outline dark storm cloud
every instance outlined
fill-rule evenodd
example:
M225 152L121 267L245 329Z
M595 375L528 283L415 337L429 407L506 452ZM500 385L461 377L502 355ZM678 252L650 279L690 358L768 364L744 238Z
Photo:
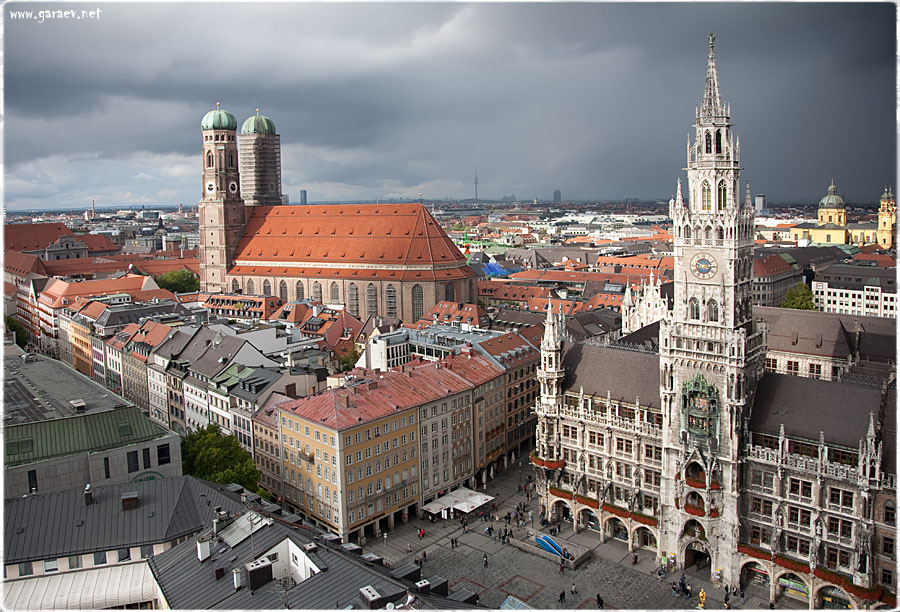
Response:
M704 86L707 32L716 31L720 82L742 144L744 175L773 201L810 201L822 196L832 176L850 201L873 201L896 177L895 7L891 4L734 3L486 4L171 4L105 4L102 21L78 23L12 23L7 12L39 5L6 5L5 66L7 202L10 207L63 205L96 195L110 199L193 201L198 195L199 119L218 100L241 121L258 107L275 121L283 142L284 189L296 199L297 189L309 188L313 199L410 195L468 197L477 166L480 195L548 198L555 187L568 198L670 197L685 161L685 145Z

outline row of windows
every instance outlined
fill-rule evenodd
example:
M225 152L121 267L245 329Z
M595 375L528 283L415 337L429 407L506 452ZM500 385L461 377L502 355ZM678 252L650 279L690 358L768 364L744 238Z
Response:
M19 577L30 576L34 575L35 563L42 563L44 574L52 573L59 571L59 558L49 559L38 562L23 562L18 564L18 573ZM102 566L108 563L107 551L99 551L92 553L93 567ZM81 569L83 566L83 560L82 555L72 555L67 558L69 570ZM132 560L132 552L130 548L122 548L117 550L117 560L120 563ZM140 545L140 558L145 559L153 556L153 545Z

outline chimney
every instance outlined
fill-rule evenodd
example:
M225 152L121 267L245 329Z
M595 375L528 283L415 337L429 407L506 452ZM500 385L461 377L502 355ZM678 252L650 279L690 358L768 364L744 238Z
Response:
M133 509L137 509L139 506L139 492L129 492L127 493L123 493L120 498L122 510L125 511Z
M233 574L234 586L235 590L238 590L244 586L244 577L241 568L233 568Z
M201 563L210 557L211 553L211 534L197 539L197 552L198 558Z
M91 505L93 502L93 492L90 483L87 483L84 489L84 499L85 505Z

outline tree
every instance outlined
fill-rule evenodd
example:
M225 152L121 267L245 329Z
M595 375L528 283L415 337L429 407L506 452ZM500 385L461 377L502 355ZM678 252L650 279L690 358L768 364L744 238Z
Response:
M192 271L185 269L179 269L170 271L155 277L155 280L160 288L166 289L175 293L186 293L199 291L199 279Z
M251 491L256 491L261 474L255 465L250 453L241 447L234 435L223 436L218 424L213 423L192 433L182 439L181 445L183 468L183 473L222 484L236 483Z
M24 348L27 343L26 331L24 327L15 316L6 316L6 326L8 331L15 333L15 342L19 347Z
M782 308L787 308L809 310L816 310L812 292L809 286L804 283L799 283L788 289L786 293L785 298L781 305Z
M360 352L354 347L352 350L339 358L341 372L345 372L353 369L360 356Z

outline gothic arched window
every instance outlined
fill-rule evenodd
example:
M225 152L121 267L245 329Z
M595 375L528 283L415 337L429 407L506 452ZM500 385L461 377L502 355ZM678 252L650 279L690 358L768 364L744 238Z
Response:
M689 310L688 315L690 320L699 320L700 317L699 312L699 301L695 298L691 298L689 302Z
M724 230L722 226L717 226L716 231L716 237L719 241L724 239Z
M708 132L706 132L705 137L705 152L708 153L712 153L712 149L711 134Z
M233 154L229 154L228 159L228 164L229 168L233 168L234 166Z
M701 208L702 211L709 211L712 209L711 202L711 187L708 181L704 181L702 185L701 196L702 207Z
M353 316L358 317L359 315L359 301L358 288L355 283L351 283L348 287L348 310Z
M239 283L237 279L233 279L232 284L232 291L233 293L237 293L240 291L240 287Z
M716 300L712 299L708 301L707 307L708 321L713 322L718 322L719 318L719 309Z
M368 284L366 292L366 300L367 316L373 316L377 314L377 289L373 282Z
M720 181L718 185L717 196L717 210L721 211L725 210L727 201L727 190L725 181Z
M321 285L319 281L314 281L312 289L312 300L315 302L322 302L322 289Z
M263 284L263 295L266 296L270 296L271 294L271 285L270 280L266 279Z
M684 229L684 238L689 239L691 238L691 230L690 226L685 226Z
M424 296L422 287L417 284L412 287L413 320L417 321L421 319L424 313Z
M279 297L283 302L287 302L288 298L288 291L286 282L282 279L279 284Z
M722 144L721 131L717 129L715 140L715 152L719 155L722 151Z
M339 288L337 283L333 282L331 286L330 295L331 293L331 302L335 303L339 302Z
M445 291L445 299L451 302L455 301L455 295L454 288L452 283L447 283Z
M711 241L712 239L712 235L713 235L711 226L706 226L704 234L704 236L707 241Z
M385 295L386 303L386 316L391 317L396 317L397 310L396 307L396 290L392 284L387 284Z
M305 296L304 287L301 281L298 280L296 284L296 300L303 300Z
M247 281L247 294L250 295L254 295L254 292L255 288L254 283L252 279L251 279Z
M207 166L208 168L212 168L214 164L214 160L213 155L211 151L210 150L207 154Z

